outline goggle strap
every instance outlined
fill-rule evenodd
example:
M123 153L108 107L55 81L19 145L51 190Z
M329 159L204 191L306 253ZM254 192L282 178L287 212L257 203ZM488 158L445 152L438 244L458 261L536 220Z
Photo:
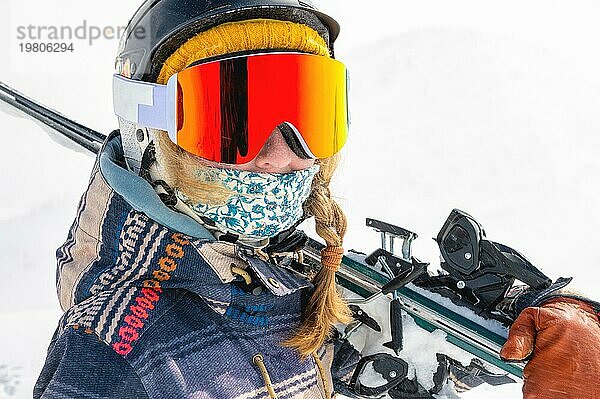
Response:
M170 136L175 134L175 115L176 109L173 103L171 104L176 96L169 95L169 91L176 90L177 80L170 80L168 85L162 85L128 79L116 74L113 77L113 96L114 110L116 115L130 122L143 126L156 129L168 131Z

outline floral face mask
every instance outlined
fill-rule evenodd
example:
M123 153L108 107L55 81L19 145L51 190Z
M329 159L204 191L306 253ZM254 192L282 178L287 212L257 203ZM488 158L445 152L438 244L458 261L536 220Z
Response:
M231 169L208 168L199 172L199 178L205 181L214 181L221 182L232 193L224 204L212 205L193 203L179 190L175 190L177 197L191 208L198 216L210 219L220 231L234 233L249 239L261 239L273 237L291 227L303 217L303 204L310 194L312 182L319 169L318 164L306 169L284 174L261 173Z

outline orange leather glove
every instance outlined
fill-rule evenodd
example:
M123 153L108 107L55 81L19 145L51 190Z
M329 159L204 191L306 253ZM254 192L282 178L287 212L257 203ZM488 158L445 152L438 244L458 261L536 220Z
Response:
M522 311L510 328L508 339L501 351L500 356L506 361L518 361L530 358L524 370L524 385L523 389L524 399L600 399L600 325L599 318L592 306L580 300L561 297L549 300L538 307L529 307Z

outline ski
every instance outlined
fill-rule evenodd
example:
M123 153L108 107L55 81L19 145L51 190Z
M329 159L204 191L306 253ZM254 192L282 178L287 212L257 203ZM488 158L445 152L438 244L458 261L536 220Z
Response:
M420 327L430 332L438 329L447 334L446 340L452 344L474 355L487 363L496 367L521 380L524 364L516 363L507 363L501 360L499 354L501 347L505 343L508 331L508 327L498 322L495 329L491 329L484 319L468 309L458 307L451 309L441 296L418 287L410 283L397 289L396 292L402 309L413 318ZM382 291L383 286L391 280L387 276L365 262L365 256L357 253L350 253L344 257L341 267L338 273L338 284L348 289L364 298L368 298ZM315 262L320 262L319 252L325 246L310 238L309 244L305 249L305 257Z
M0 100L20 111L32 118L44 124L92 153L97 154L106 136L75 121L43 105L20 93L4 83L0 81Z
M481 225L469 214L455 208L447 219L436 239L441 251L441 272L430 274L425 263L412 256L411 244L417 238L417 234L397 226L373 219L367 219L365 224L381 234L381 246L369 255L352 249L343 257L336 281L350 307L354 321L345 326L340 326L335 340L340 358L359 360L349 375L349 367L332 368L337 390L350 397L372 397L386 394L393 398L433 398L432 394L441 393L448 381L452 381L457 392L471 389L483 383L498 385L522 381L525 363L505 362L500 357L500 350L506 341L513 316L501 311L508 293L515 288L542 291L551 287L553 282L515 250L505 245L488 240ZM431 376L420 380L409 369L427 358L428 354L415 356L409 346L418 347L423 342L415 338L414 327L430 333L443 333L443 338L452 348L458 348L458 353L434 343L429 356L436 355L439 369ZM303 261L309 270L319 268L322 244L310 238L303 252ZM387 382L371 386L363 384L361 380ZM364 334L353 342L352 335L362 328ZM383 339L383 331L391 332L391 340ZM404 337L405 324L413 332ZM397 240L402 240L401 245L395 245Z

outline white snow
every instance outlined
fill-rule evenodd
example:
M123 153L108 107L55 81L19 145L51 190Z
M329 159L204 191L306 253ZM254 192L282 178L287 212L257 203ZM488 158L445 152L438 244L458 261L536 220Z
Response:
M387 380L383 378L383 376L375 370L372 363L367 363L364 368L364 372L358 377L358 380L363 386L368 387L376 388L387 384Z
M410 283L409 287L416 292L417 292L450 310L455 312L484 327L488 330L493 332L506 338L507 334L506 328L498 321L481 317L471 310L467 308L456 305L448 298L442 296L442 295L425 290L418 287Z
M399 354L400 358L404 359L409 365L409 378L416 378L426 389L430 389L434 386L433 375L438 368L437 353L445 354L467 366L471 363L473 355L450 344L446 340L446 334L440 330L429 332L419 327L412 318L403 311L403 348ZM359 327L349 338L353 346L364 355L370 355L384 352L396 356L392 350L382 345L391 340L391 332L389 328L389 306L390 298L382 297L365 305L360 305L362 309L382 327L382 333L378 332L366 326ZM376 384L378 374L373 370L369 373L367 369L367 382ZM442 393L436 396L441 399L452 399L457 396L449 389L446 394ZM502 373L497 369L488 367L492 371ZM516 388L520 384L511 384Z
M600 117L600 54L597 50L599 2L591 0L572 1L510 0L499 2L476 0L365 1L321 0L320 4L340 21L342 28L335 55L349 66L352 78L352 134L333 190L348 215L349 227L345 246L368 252L379 246L379 236L364 227L364 217L381 218L419 233L414 252L423 261L437 262L437 248L432 239L453 207L472 213L484 226L489 238L516 248L551 277L574 275L573 286L599 299L596 278L600 193ZM42 366L48 344L60 313L54 289L54 251L64 240L92 166L92 157L57 146L36 123L0 113L3 130L0 151L0 260L2 275L0 290L0 397L27 398ZM90 47L79 44L73 55L49 54L24 54L17 51L16 26L31 24L80 24L83 19L100 26L125 24L141 0L107 0L102 2L9 0L0 5L0 52L7 56L0 65L0 80L103 133L117 126L111 112L111 78L116 41L103 40ZM464 398L520 398L520 387L481 387L460 396ZM433 335L422 339L422 346L435 345L439 337Z

